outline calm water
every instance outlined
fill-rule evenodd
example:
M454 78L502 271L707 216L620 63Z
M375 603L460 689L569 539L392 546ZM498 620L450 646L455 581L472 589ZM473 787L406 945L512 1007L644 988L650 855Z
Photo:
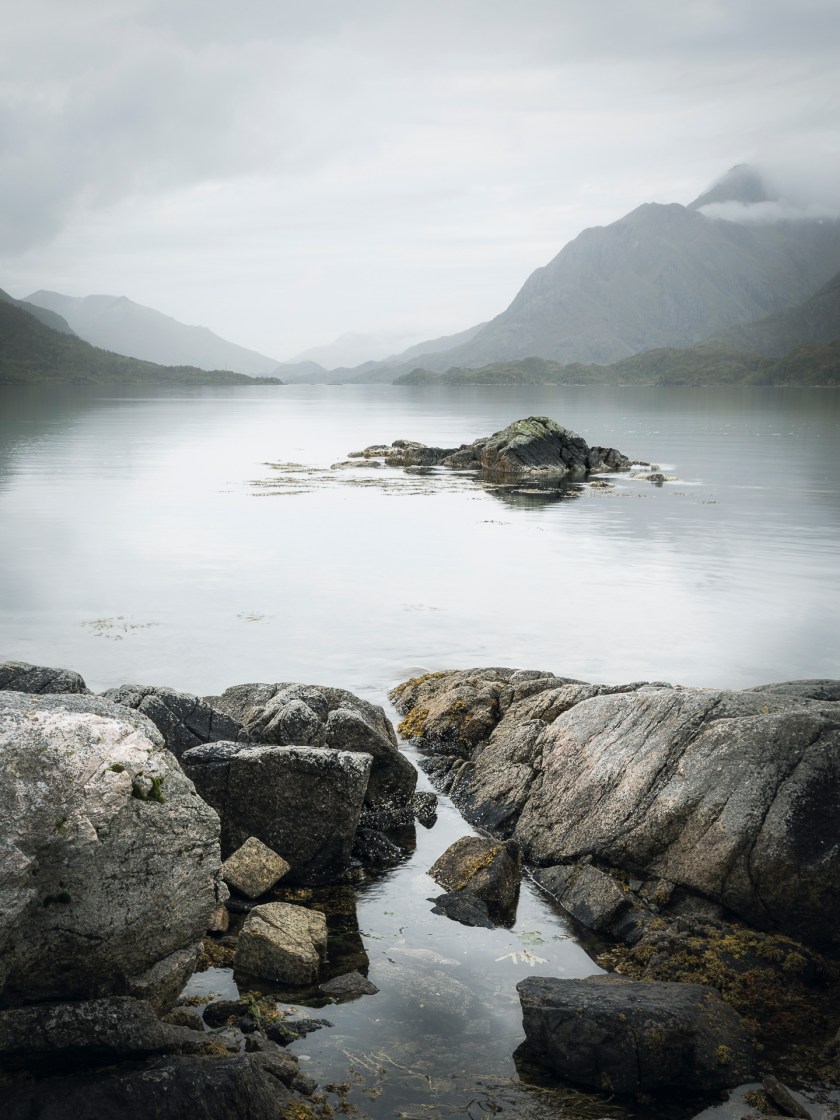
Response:
M839 393L749 390L435 389L382 387L255 387L148 396L68 396L6 391L0 399L0 565L0 657L72 667L96 690L127 681L158 683L207 694L242 681L295 680L342 685L383 704L392 685L421 671L494 664L541 668L596 681L651 679L739 687L786 678L840 676L840 595ZM519 1115L563 1115L557 1096L518 1086L511 1054L523 1038L514 982L534 969L541 974L582 977L596 969L561 917L526 884L513 930L470 930L430 914L429 897L440 892L424 872L453 839L469 831L444 799L437 827L418 831L416 851L404 865L362 890L349 924L381 994L325 1011L335 1025L293 1045L318 1081L348 1082L354 1102L375 1117L484 1116L502 1107ZM621 477L609 491L578 487L562 498L487 490L471 477L330 468L351 450L402 436L452 447L532 414L549 415L588 438L657 464L679 480L658 486ZM231 975L213 972L196 983L229 993Z

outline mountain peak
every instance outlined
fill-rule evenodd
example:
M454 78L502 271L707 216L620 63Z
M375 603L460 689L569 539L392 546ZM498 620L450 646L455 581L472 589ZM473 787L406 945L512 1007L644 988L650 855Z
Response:
M736 202L744 204L751 204L775 200L776 196L770 191L760 172L751 165L743 163L734 166L709 188L688 205L688 209L698 209L712 203Z

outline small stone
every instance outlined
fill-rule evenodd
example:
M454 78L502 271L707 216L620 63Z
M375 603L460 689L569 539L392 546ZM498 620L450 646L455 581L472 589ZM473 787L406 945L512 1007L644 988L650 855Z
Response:
M500 842L477 836L465 836L454 842L433 865L428 874L449 891L468 891L485 902L491 915L501 921L509 919L515 912L518 899L522 861L521 849L515 841Z
M243 1000L217 1000L205 1006L203 1016L205 1024L213 1028L218 1028L227 1025L231 1019L237 1019L248 1012L248 1004Z
M437 818L437 808L438 802L437 797L434 793L426 791L416 792L411 801L411 807L417 822L427 829L433 826Z
M230 856L222 863L222 877L227 884L248 897L254 899L264 894L289 872L290 866L288 862L257 838L252 835Z
M811 1113L801 1105L787 1088L775 1077L771 1075L764 1078L762 1082L762 1088L769 1099L778 1109L782 1115L797 1118L801 1120L811 1120Z

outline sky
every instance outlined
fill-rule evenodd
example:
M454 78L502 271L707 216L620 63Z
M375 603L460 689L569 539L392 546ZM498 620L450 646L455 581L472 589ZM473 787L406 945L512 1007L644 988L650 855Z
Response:
M756 162L817 208L840 199L840 8L833 0L340 0L30 0L4 13L0 50L0 286L20 298L41 287L73 295L120 294L282 360L349 332L375 336L384 352L471 326L503 311L526 278L586 227L610 223L645 201L688 203L736 162Z

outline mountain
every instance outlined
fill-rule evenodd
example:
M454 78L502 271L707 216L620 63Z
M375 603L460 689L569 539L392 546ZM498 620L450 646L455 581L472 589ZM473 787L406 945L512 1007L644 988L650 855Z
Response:
M0 301L14 305L25 311L43 324L58 332L74 335L75 333L62 316L50 310L26 303L15 299L0 288Z
M114 352L164 365L188 365L208 370L228 369L251 375L270 374L277 365L277 360L239 346L221 338L205 327L189 326L159 312L122 297L103 295L73 297L41 289L27 297L25 302L57 313L64 318L78 336L91 344Z
M774 194L756 170L741 164L689 205L645 203L611 225L584 230L546 266L533 272L506 311L475 331L471 339L422 360L423 367L438 371L538 356L564 364L575 362L607 364L653 349L693 346L722 331L773 314L806 300L840 270L840 219L749 220L751 207L764 214ZM704 208L727 202L737 202L738 221L706 215ZM393 362L393 377L410 371L417 362Z
M130 384L169 385L210 385L279 383L269 378L255 378L229 371L207 371L193 367L167 367L98 349L65 330L57 330L40 321L34 314L31 306L2 294L6 297L0 300L0 385L36 384L41 385Z
M840 272L810 298L800 304L754 322L731 328L708 339L708 345L750 352L772 357L782 357L798 346L807 345L824 346L840 338Z

